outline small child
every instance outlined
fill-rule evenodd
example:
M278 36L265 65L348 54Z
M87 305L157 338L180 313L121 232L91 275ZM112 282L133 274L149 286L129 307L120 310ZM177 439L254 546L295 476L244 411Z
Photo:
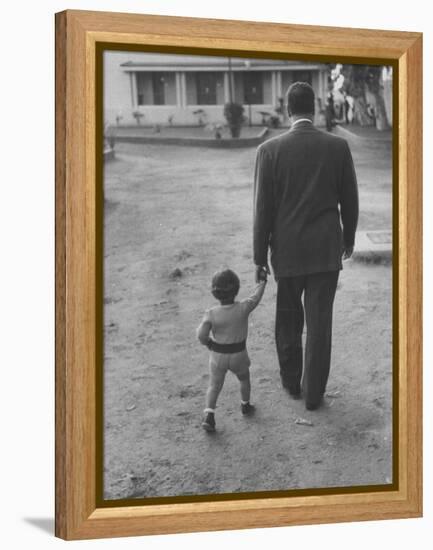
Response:
M250 393L251 389L249 368L250 362L246 347L246 342L248 331L248 317L262 299L267 279L265 269L260 273L259 282L253 294L247 299L240 301L234 301L240 289L240 282L238 276L231 269L216 272L212 279L212 294L221 304L206 311L203 319L197 330L197 336L201 343L209 348L210 352L209 366L210 370L210 382L206 397L205 416L202 423L202 427L209 432L215 431L215 409L217 400L224 383L225 377L228 370L234 373L240 381L241 403L242 414L249 415L254 412L254 406L250 404Z

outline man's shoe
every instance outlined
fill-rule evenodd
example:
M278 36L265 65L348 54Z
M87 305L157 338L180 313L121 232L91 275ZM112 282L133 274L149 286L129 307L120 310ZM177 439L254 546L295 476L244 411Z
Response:
M300 399L301 395L301 388L299 387L294 387L296 388L290 387L287 388L290 396L295 399Z
M307 410L312 411L317 410L322 404L323 400L322 396L319 401L314 403L306 401L305 406Z
M255 407L248 402L249 403L241 403L241 410L242 414L248 416L254 414L255 410Z
M288 391L289 395L295 399L299 399L301 396L301 389L300 384L292 385L290 384L282 378L281 377L282 387Z
M208 432L215 432L216 428L215 418L214 413L208 412L204 418L201 425L204 430Z

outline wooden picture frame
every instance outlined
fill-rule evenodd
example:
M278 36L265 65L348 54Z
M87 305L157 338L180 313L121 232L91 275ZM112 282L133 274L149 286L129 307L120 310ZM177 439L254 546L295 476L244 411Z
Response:
M418 517L422 515L422 305L422 37L421 33L354 29L82 11L56 13L56 536L69 540L76 539L248 528L333 522ZM100 43L117 43L158 48L201 51L215 50L254 54L291 55L322 60L342 58L361 63L384 61L396 69L394 107L398 122L395 132L393 168L398 191L395 201L399 225L393 229L396 267L394 303L398 310L393 365L399 390L393 398L397 446L396 478L390 490L347 492L321 492L276 498L251 498L158 504L102 507L98 505L96 475L99 441L102 436L97 429L97 361L99 313L97 306L99 271L96 246L102 230L95 183L98 174L97 151L97 107L95 103L96 57Z

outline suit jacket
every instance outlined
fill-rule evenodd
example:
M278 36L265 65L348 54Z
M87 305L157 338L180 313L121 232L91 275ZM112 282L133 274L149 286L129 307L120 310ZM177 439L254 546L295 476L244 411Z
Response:
M315 128L312 123L301 121L286 133L265 142L257 149L254 188L254 261L257 266L267 264L268 248L271 252L271 263L276 278L337 270L342 268L341 259L343 244L353 247L358 217L358 189L352 157L346 140Z

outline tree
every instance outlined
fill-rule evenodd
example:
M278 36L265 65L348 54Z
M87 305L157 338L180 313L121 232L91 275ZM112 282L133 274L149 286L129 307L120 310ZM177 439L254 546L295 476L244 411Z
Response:
M389 128L385 107L383 92L382 71L382 66L362 65L343 65L342 70L344 77L344 83L343 88L346 93L354 98L354 116L356 121L362 126L375 125L378 130L384 130Z
M368 69L366 77L366 86L368 90L374 98L374 111L376 127L379 130L385 130L389 128L386 112L383 93L382 70L382 66L368 66Z

